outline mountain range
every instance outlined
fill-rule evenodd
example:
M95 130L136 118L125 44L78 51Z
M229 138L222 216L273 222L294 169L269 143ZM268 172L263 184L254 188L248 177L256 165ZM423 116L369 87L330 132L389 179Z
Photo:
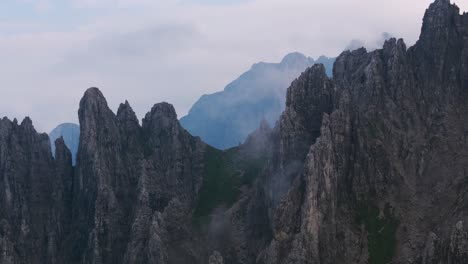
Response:
M289 264L382 264L386 263L449 264L468 263L468 31L468 16L448 0L435 0L425 12L420 38L414 46L408 48L402 39L388 39L382 48L369 52L364 48L344 52L335 59L332 78L326 74L326 68L321 63L308 68L287 88L285 109L274 126L265 121L239 146L222 151L212 147L182 127L171 104L156 103L140 123L128 102L122 103L116 113L111 111L103 94L96 88L90 88L84 94L79 106L80 136L76 166L72 166L72 157L61 136L55 142L55 159L51 154L49 135L37 133L30 119L26 117L21 123L4 118L0 120L0 264L84 263L89 264L150 263L190 264L195 263L222 264L226 263Z
M254 64L251 69L226 86L224 90L216 93L202 96L193 106L187 115L180 119L181 125L193 135L197 136L210 145L219 149L225 149L237 146L245 141L248 135L257 129L262 120L266 120L270 125L274 126L285 107L286 92L291 82L309 67L317 63L322 63L327 70L327 74L331 75L334 59L322 56L315 60L298 52L287 54L280 63L266 63L262 62Z
M280 63L266 63L262 62L254 64L251 69L227 86L223 91L201 97L194 105L188 114L180 119L180 124L193 135L201 137L203 141L219 149L227 149L243 143L249 134L255 131L263 120L267 121L270 126L274 126L285 106L286 91L291 82L307 68L317 63L322 63L327 70L327 74L331 76L334 59L322 56L316 60L296 52L286 55ZM73 162L75 162L78 148L79 136L79 125L71 123L65 123L59 125L49 133L53 154L55 150L54 142L58 137L63 136L66 146L71 150Z

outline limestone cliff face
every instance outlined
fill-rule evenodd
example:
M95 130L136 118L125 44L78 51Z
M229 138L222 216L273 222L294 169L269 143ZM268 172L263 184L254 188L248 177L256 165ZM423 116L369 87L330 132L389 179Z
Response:
M97 88L88 89L80 103L79 115L81 134L76 167L72 167L72 157L62 138L57 139L55 158L51 154L47 135L36 133L30 119L26 118L20 125L5 118L0 121L0 183L1 210L0 263L189 263L200 262L203 257L201 250L196 251L191 249L194 245L187 242L187 246L180 242L191 238L192 223L191 218L203 180L205 144L188 134L179 124L173 107L166 103L156 104L146 116L141 127L128 102L120 106L116 115L110 110L104 97Z
M310 144L300 174L276 210L273 222L274 238L269 247L261 254L260 263L462 263L468 262L466 234L467 211L464 202L467 194L466 176L468 147L466 139L468 119L467 88L468 14L460 15L457 7L444 0L436 0L426 12L420 40L408 50L402 40L391 39L385 43L383 49L368 53L363 49L344 53L338 57L334 67L334 76L332 82L319 82L325 75L310 77L306 83L314 83L310 89L318 93L328 86L335 93L333 111L323 111L320 135L314 144ZM285 115L306 117L309 109L305 109ZM306 89L306 84L299 87L292 85L288 95ZM300 130L312 138L318 133L313 130ZM301 78L312 75L313 68ZM290 156L286 151L279 154ZM289 118L296 121L302 118Z
M268 179L273 186L269 189L274 205L280 197L287 191L300 170L301 170L307 153L310 146L315 143L316 139L320 136L320 128L322 124L323 115L331 112L334 108L334 101L336 96L333 84L331 80L326 76L324 65L315 65L308 69L297 79L292 84L287 93L286 109L281 116L278 126L279 133L278 144L278 161L274 163L278 167L273 170L278 172Z
M51 154L47 135L37 134L28 117L20 124L5 118L0 121L0 263L81 263L85 264L136 263L259 263L285 264L382 263L455 264L468 263L468 177L468 14L460 15L458 8L447 0L437 0L427 9L419 42L408 49L402 40L389 39L382 49L368 52L364 49L344 52L337 58L332 79L326 76L324 66L316 65L306 70L288 89L286 109L275 127L271 128L265 122L239 147L224 151L213 149L181 128L173 107L166 103L156 104L140 124L128 102L121 105L116 115L110 110L104 97L97 88L86 90L79 109L80 141L76 166L72 166L72 157L63 140L57 139L55 158Z
M81 129L80 147L78 152L77 167L74 188L73 212L76 223L70 238L69 250L79 253L71 261L90 263L164 263L176 263L174 259L181 258L183 263L189 263L190 258L197 257L183 251L171 252L178 247L171 244L174 239L183 239L189 234L186 229L202 182L204 144L199 140L189 135L179 124L173 107L166 103L156 104L145 117L141 127L128 102L120 106L116 116L108 107L104 97L97 89L91 88L85 94L80 104L79 114Z
M68 198L67 193L71 187L71 181L66 177L71 177L71 155L66 148L62 139L57 140L56 151L57 159L53 160L47 135L37 133L34 128L30 119L26 118L19 125L16 120L11 121L4 117L0 122L0 263L10 264L17 263L60 263L59 258L64 231L62 223L66 220L68 211L63 202Z

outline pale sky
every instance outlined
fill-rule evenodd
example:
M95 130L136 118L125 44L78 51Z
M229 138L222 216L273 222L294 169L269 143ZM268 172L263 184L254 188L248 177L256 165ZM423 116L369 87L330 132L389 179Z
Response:
M180 118L185 115L195 101L203 94L219 91L258 61L279 62L283 56L290 52L297 51L316 58L321 55L336 56L354 39L360 39L371 46L385 31L398 38L404 38L408 46L413 45L419 35L423 13L432 0L206 0L0 0L0 116L16 117L21 121L24 116L30 116L39 132L48 132L60 122L77 122L78 103L85 90L93 86L99 87L106 97L111 108L115 111L120 103L127 99L141 119L154 103L166 101L174 105ZM464 11L468 11L468 0L453 1Z

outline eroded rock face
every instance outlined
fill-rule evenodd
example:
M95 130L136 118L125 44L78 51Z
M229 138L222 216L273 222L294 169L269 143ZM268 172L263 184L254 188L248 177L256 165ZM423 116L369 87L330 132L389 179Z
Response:
M85 94L80 104L79 114L81 127L80 147L78 155L75 185L74 214L79 220L74 229L76 233L71 235L72 243L68 246L76 252L78 247L82 250L73 261L89 263L122 263L175 263L174 259L181 259L183 264L198 256L184 250L171 252L178 247L172 244L174 240L182 240L188 237L188 227L191 213L202 181L204 144L199 140L189 135L179 124L173 107L166 103L156 104L143 120L141 127L128 102L120 106L117 115L111 111L99 90L90 88Z
M337 58L332 79L328 78L322 66L314 66L306 70L289 88L286 109L276 127L271 128L265 123L249 137L244 145L227 151L214 150L181 128L173 107L166 103L156 104L140 124L128 102L122 104L116 115L110 110L104 97L97 88L88 89L81 101L79 112L81 135L76 167L72 166L71 155L61 138L56 141L55 160L51 155L47 136L36 133L29 118L20 123L6 119L0 120L0 263L232 263L313 264L352 263L447 263L451 264L468 263L468 210L467 206L468 132L468 14L460 15L458 8L446 0L436 0L426 12L420 40L409 50L402 40L389 39L382 49L368 52L364 49L344 52Z
M315 143L316 139L320 136L320 129L322 122L323 115L329 113L334 109L335 91L332 81L327 77L323 65L315 65L308 69L297 79L292 84L287 93L286 109L280 118L279 124L278 155L277 154L278 161L274 163L279 166L273 170L279 172L268 178L272 186L269 189L274 206L277 202L289 188L303 166L304 160L310 146Z
M67 218L68 211L65 207L65 202L68 198L67 193L71 187L71 159L71 155L66 148L62 139L57 139L56 150L57 159L53 161L47 134L37 134L30 119L26 118L19 125L16 120L11 121L4 117L0 122L0 263L10 264L17 263L60 263L60 252L62 248L60 242L64 237L64 227L63 223Z
M201 254L201 250L193 250L190 239L192 227L191 215L196 204L204 173L204 154L206 145L197 138L190 136L179 124L173 107L166 103L157 104L146 116L141 127L128 102L120 106L116 115L110 110L104 97L97 88L88 89L80 103L79 115L81 135L76 167L72 167L72 157L62 138L56 140L55 160L51 154L47 135L37 134L28 118L21 125L6 119L1 120L0 129L1 215L0 263L197 263L202 258L208 261L208 257Z
M391 39L385 43L383 49L368 53L363 49L343 53L335 63L333 80L328 84L335 93L332 100L335 104L332 111L323 111L320 137L309 148L300 176L278 206L274 219L274 239L260 257L260 263L461 263L467 262L466 233L463 223L467 221L467 212L463 201L466 197L466 168L468 164L466 139L468 115L466 76L468 56L468 14L460 15L457 7L444 0L438 0L430 6L425 16L420 41L408 50L402 40ZM317 93L325 87L319 80L327 76L311 77L306 83L318 82L311 89ZM303 110L292 115L306 116L308 112ZM293 85L288 93L294 93L296 89ZM302 129L310 136L315 134Z

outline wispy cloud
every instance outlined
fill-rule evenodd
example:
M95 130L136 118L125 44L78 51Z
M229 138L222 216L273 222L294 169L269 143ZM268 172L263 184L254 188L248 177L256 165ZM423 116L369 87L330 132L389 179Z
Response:
M431 1L381 0L346 1L342 0L317 1L313 0L228 0L220 2L205 0L5 0L0 3L0 72L0 86L2 90L0 115L17 116L31 115L40 130L47 131L60 122L75 121L79 99L88 86L97 86L102 88L112 107L116 108L121 101L128 99L140 117L157 101L168 101L174 104L180 117L186 113L195 100L202 94L220 90L254 63L260 61L278 61L287 53L295 50L314 57L324 54L331 56L337 56L352 39L359 39L366 43L375 43L383 32L390 32L396 37L403 37L410 46L417 39L424 11ZM468 4L464 1L459 3L462 9L467 10Z

